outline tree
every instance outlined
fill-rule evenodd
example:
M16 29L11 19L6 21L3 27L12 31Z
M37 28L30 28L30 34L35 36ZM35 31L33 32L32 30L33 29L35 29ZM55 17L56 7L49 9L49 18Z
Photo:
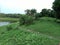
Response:
M41 13L42 15L43 16L47 16L47 13L48 15L47 9L42 9Z
M41 16L53 17L56 17L55 11L50 9L42 9L41 13L40 11Z
M50 17L56 17L55 12L54 10L48 9L47 10L47 16Z
M31 9L31 14L33 17L36 13L37 12L36 9Z
M41 13L36 13L35 15L35 19L39 19L41 16L42 18Z
M52 7L53 9L56 13L56 18L59 19L60 19L60 0L55 0Z
M56 16L56 14L54 10L51 10L50 14L50 18L51 17L55 18Z
M51 14L51 9L47 9L47 16L50 17L52 16L50 16Z
M28 9L25 10L26 14L26 15L30 15L31 13L32 12Z
M26 15L34 16L36 13L37 12L36 9L30 9L32 10L28 9L26 11L25 9Z

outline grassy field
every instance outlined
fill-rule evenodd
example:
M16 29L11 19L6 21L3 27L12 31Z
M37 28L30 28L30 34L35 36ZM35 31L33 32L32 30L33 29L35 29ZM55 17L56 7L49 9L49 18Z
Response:
M22 30L21 26L19 29L13 29L9 31L7 30L6 26L2 27L4 28L0 27L1 31L0 29L0 45L58 45L59 44L59 40L53 38L45 35L40 34L33 32L27 31L27 30L23 28ZM12 24L12 26L17 26L14 24Z
M60 39L60 23L58 23L57 24L56 19L52 18L44 17L42 19L41 17L39 21L36 21L36 23L32 25L28 26L22 26L33 31L37 32L51 36L55 37Z
M7 21L14 22L20 20L17 18L1 18L0 16L0 21Z
M57 20L53 18L44 17L42 18L41 18L37 21L35 21L35 24L30 25L26 26L24 25L19 27L18 24L19 23L13 23L9 25L0 27L0 45L58 45L60 42L60 24L55 22ZM10 31L9 29L8 31L7 26L11 26L12 28ZM18 28L14 28L17 27L18 26Z

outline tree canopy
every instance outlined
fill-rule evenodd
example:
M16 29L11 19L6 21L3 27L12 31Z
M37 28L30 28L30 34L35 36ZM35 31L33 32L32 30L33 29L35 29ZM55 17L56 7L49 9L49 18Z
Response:
M60 0L55 0L53 4L53 7L52 7L56 13L56 18L60 19Z

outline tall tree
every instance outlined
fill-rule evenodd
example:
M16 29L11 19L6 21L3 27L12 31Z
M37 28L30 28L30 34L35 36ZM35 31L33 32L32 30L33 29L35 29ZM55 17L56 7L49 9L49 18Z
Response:
M36 9L31 9L31 15L33 16L37 13Z
M32 10L28 9L24 11L27 13L25 14L32 16L33 16L37 13L36 9L30 9Z
M31 13L32 12L28 9L25 10L26 14L26 15L30 15Z
M53 4L53 7L52 7L56 13L56 18L59 19L60 19L60 0L55 0Z
M47 16L47 9L42 9L41 13L43 17L44 16Z
M51 10L50 14L50 18L51 17L55 18L56 16L56 14L54 10Z

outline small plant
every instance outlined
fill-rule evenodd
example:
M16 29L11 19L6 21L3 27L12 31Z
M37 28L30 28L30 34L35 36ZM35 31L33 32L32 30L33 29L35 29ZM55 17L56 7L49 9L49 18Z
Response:
M4 34L4 32L0 33L3 34Z
M16 26L14 29L17 30L15 29L19 29L19 26Z
M10 30L14 28L10 25L8 26L7 27L8 32Z

